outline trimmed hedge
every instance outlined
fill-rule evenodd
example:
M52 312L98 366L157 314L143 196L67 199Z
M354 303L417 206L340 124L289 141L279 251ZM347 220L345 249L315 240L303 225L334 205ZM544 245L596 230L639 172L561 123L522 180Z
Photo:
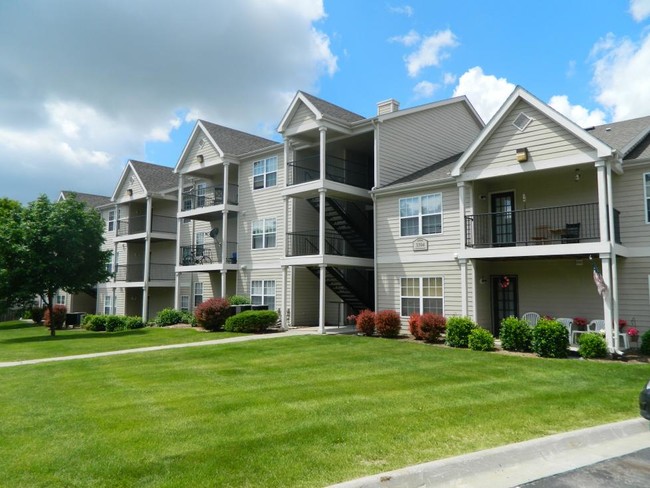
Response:
M527 352L531 351L532 345L532 329L526 321L513 316L512 316L502 319L499 335L503 349L510 351L516 351Z
M419 327L420 313L414 312L409 316L408 323L409 331L412 336L417 340L421 340L423 339L420 335Z
M481 328L476 328L471 331L468 338L468 345L471 350L480 351L494 351L494 345L495 344L493 335L488 330Z
M277 311L263 310L256 311L252 310L250 311L245 311L230 317L226 321L224 325L224 330L231 332L254 333L260 333L265 331L270 327L276 324L278 317Z
M82 323L82 327L87 330L92 331L103 331L112 332L129 330L143 328L145 325L140 316L97 315L89 314L84 317Z
M418 334L424 341L432 343L438 341L440 338L441 334L445 332L447 321L445 317L441 315L427 312L419 317L418 326Z
M446 337L446 344L452 347L464 348L468 347L470 333L479 326L468 317L452 317L447 320Z
M227 298L231 306L232 305L242 305L251 304L251 300L248 296L242 295L232 295Z
M533 329L532 348L535 353L542 357L559 358L566 358L568 354L569 341L568 330L560 323L551 319L540 319L537 324Z
M401 320L399 314L393 310L384 310L379 312L375 316L375 328L378 335L385 338L395 338L399 336L401 329Z
M153 321L155 325L161 327L178 324L179 323L186 323L191 324L195 321L193 315L188 312L178 310L171 308L166 308L158 312L158 313Z
M203 302L196 307L194 311L194 315L198 325L210 331L216 331L221 329L224 325L226 321L231 315L230 304L228 300L223 298L212 298Z
M580 356L586 359L599 358L603 358L607 356L607 347L605 339L600 333L588 333L586 334L580 334L579 339L578 337L579 348L578 352Z
M364 310L357 315L356 324L356 330L364 335L369 336L373 336L375 329L375 315L373 311L368 310Z

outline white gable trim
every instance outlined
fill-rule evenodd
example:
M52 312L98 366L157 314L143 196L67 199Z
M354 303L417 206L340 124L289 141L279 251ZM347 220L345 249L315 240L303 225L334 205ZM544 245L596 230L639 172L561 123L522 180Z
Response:
M323 118L323 114L305 97L301 91L297 92L284 115L277 129L278 133L283 133L287 128L289 124L295 113L299 107L299 102L302 102L314 115L317 121Z
M494 116L492 118L479 136L470 146L461 157L452 170L452 176L460 176L465 167L492 135L501 125L503 121L513 109L517 102L522 100L529 104L534 108L587 144L595 149L598 158L605 158L613 155L615 150L592 135L518 85Z
M223 158L225 154L203 125L199 119L196 124L181 154L173 171L175 173L180 173L184 162L186 158L187 154L192 146L195 142L198 135L199 131L201 131L203 136L207 138L209 142L213 145L217 152L218 152L219 156Z
M115 188L114 192L111 198L111 201L116 201L120 189L125 181L130 169L130 171L134 174L142 188L147 192L146 187L135 169L132 164L131 160L129 160L122 173Z

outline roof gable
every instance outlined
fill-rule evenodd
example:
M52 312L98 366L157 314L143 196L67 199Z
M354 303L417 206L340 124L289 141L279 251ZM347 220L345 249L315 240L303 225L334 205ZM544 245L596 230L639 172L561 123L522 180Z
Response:
M315 120L321 120L326 118L347 125L364 120L364 117L341 107L314 96L301 91L298 91L290 104L277 129L280 133L284 132L291 123L294 117L301 107L305 107L313 116Z
M96 208L110 203L111 199L107 196L91 194L73 191L63 190L59 196L59 201L64 200L69 198L73 195L75 195L77 200L84 203L92 208Z
M162 193L171 191L177 189L178 185L178 176L174 173L172 168L165 166L134 160L129 160L119 180L111 200L115 201L122 197L125 191L131 190L131 196L136 197L140 197L155 193Z

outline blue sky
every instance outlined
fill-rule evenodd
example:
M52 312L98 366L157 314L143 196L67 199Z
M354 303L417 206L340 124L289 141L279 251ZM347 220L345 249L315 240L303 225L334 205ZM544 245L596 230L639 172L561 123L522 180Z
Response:
M277 140L275 129L295 91L304 90L367 117L374 115L378 101L394 98L405 108L463 94L467 96L486 121L516 85L521 85L584 127L650 114L650 0L572 1L548 0L544 2L459 0L383 1L359 0L196 0L190 4L149 0L68 0L64 2L25 0L0 4L0 195L27 202L44 192L54 199L61 189L111 195L128 158L174 166L198 117Z

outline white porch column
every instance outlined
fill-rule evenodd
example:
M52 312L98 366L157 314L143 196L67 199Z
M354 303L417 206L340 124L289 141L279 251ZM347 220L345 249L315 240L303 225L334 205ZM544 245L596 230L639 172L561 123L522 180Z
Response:
M325 334L325 308L326 304L325 300L326 292L326 272L327 264L320 264L319 267L320 271L319 275L320 279L319 294L319 333Z
M227 263L228 255L228 217L229 211L225 209L222 213L222 245L221 254L219 257L223 266ZM218 238L214 240L218 243Z
M620 350L619 323L618 283L617 263L617 259L615 251L615 242L614 213L612 187L612 172L611 162L606 165L607 185L608 219L610 232L609 235L611 258L611 291L613 330L613 342L615 350Z
M611 264L609 255L600 255L602 266L602 276L604 281L608 288L603 299L603 303L605 327L606 334L605 338L609 350L612 351L614 348L612 329L612 322L613 320L611 302L611 295L612 291L611 286Z
M600 160L595 163L597 170L598 198L599 221L600 237L600 242L605 242L609 241L607 223L608 225L607 212L607 190L605 162Z
M465 317L468 313L468 303L467 280L467 259L458 259L458 263L460 268L461 288L461 315Z
M227 275L227 270L222 269L220 273L221 275L221 297L223 298L227 298L226 287L227 279L226 281Z
M282 330L288 330L287 309L287 268L286 264L281 266L282 272L282 282L281 311L281 326Z
M143 302L142 313L143 322L147 323L148 317L148 302L149 298L148 294L149 288L149 281L151 254L151 241L152 219L152 198L149 194L146 198L146 226L145 245L144 268Z
M180 249L182 225L182 219L178 217L178 213L182 212L183 204L183 191L184 185L182 172L179 176L179 183L177 200L177 216L175 251L175 268L180 265L181 254ZM175 276L174 303L174 310L180 310L180 279L181 273L176 271Z
M282 256L287 258L288 246L288 241L290 237L289 234L289 224L288 197L283 195L283 219L282 223L284 232L284 239L282 240L283 244L283 252Z
M325 216L325 201L327 190L321 187L318 191L319 191L319 254L321 257L325 255L325 247L326 243L325 238L325 225L326 221Z
M472 311L471 317L474 322L477 323L477 304L478 300L477 298L478 288L477 283L479 282L480 278L477 277L476 260L470 260L472 267Z
M327 128L325 127L319 127L320 143L320 166L319 164L320 170L320 175L321 185L319 186L324 186L324 181L326 178L326 144L327 140L326 136Z
M460 235L460 244L459 249L464 250L466 246L466 238L465 233L466 229L465 222L465 183L461 181L457 183L458 189L459 205L460 227L459 225Z
M289 175L290 171L289 167L290 159L290 153L291 149L290 144L291 144L289 138L285 138L284 143L284 154L283 152L285 169L284 186L286 187L290 185L290 179Z

